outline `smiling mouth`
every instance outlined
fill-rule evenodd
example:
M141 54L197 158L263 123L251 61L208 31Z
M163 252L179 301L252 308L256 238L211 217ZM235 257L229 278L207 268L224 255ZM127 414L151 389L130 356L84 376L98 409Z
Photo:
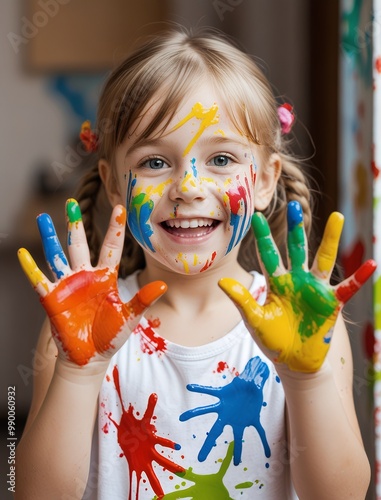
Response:
M220 221L214 219L204 218L193 218L189 219L170 219L161 223L161 227L167 232L173 235L178 237L189 238L193 238L202 237L207 235L211 233L220 223Z

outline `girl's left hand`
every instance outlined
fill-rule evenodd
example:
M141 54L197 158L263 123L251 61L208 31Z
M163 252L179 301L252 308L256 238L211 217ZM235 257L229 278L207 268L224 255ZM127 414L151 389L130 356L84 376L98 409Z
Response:
M258 341L266 355L277 364L284 364L291 370L308 373L318 371L323 363L327 354L334 326L338 315L343 306L361 287L376 269L376 263L372 260L366 261L353 275L336 286L331 286L329 282L336 259L344 218L339 212L332 213L328 220L320 247L317 252L312 268L308 269L308 252L301 208L299 202L291 202L288 206L288 245L289 270L285 269L265 218L261 213L255 213L252 220L252 225L256 238L258 251L264 270L268 276L269 291L266 304L261 306L241 284L229 278L220 279L219 285L223 290L236 304L254 338Z

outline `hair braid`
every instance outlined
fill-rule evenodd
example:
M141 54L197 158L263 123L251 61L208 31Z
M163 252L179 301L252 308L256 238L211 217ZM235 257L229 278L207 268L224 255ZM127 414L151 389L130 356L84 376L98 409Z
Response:
M307 236L310 236L312 224L311 192L306 175L294 159L291 160L287 154L280 154L282 159L282 170L272 202L265 212L265 214L268 219L275 240L280 247L281 243L286 241L287 223L287 204L291 201L298 201L302 207L303 213L304 225Z

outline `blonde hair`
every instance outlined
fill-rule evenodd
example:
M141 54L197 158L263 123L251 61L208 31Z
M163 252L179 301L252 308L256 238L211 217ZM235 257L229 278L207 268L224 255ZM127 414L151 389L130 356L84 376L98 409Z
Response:
M286 206L289 201L296 200L302 205L307 234L311 227L311 196L306 177L297 161L290 154L287 141L282 137L277 111L277 103L268 81L256 63L221 34L212 31L196 34L174 30L149 39L112 72L105 84L100 98L96 128L99 138L97 155L113 165L115 152L126 136L132 133L132 126L136 127L142 117L148 103L158 103L157 110L153 119L137 140L142 141L164 131L181 103L189 92L197 88L201 79L205 79L214 86L220 97L226 96L224 106L235 127L252 142L263 147L264 154L278 153L282 161L282 170L275 194L269 206L264 212L269 222L273 236L280 249L284 253L286 234ZM95 221L97 207L103 187L96 162L84 178L77 195L81 208L93 262L97 260L101 243L100 234ZM119 271L122 278L145 265L143 251L127 229L124 249ZM248 270L257 266L252 235L250 231L241 245L239 259L242 266Z

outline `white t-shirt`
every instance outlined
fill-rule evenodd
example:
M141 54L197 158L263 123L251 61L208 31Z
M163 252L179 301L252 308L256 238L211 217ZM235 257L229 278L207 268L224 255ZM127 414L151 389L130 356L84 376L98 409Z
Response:
M100 392L98 421L93 444L90 473L84 499L111 500L193 499L198 500L247 499L285 500L296 498L291 483L285 428L285 398L281 383L273 365L259 349L242 321L229 333L216 341L197 347L186 347L167 341L155 331L155 324L144 317L123 347L112 359ZM138 291L137 272L118 284L122 301L127 301ZM265 281L262 275L253 272L252 295L262 304L265 299Z

